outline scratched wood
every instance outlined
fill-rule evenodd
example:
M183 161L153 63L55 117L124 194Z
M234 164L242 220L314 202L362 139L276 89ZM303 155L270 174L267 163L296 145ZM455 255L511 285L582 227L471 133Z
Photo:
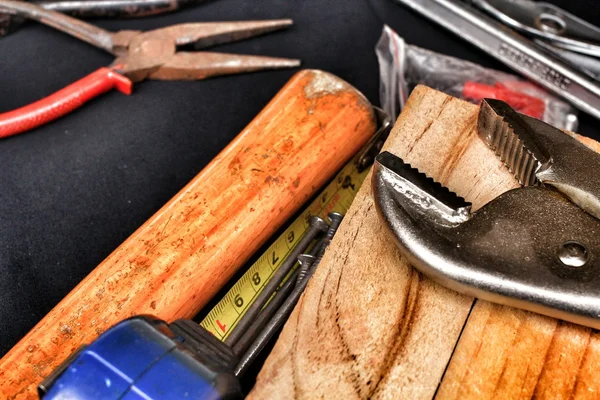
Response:
M259 375L249 399L298 398L482 399L545 398L599 398L595 373L600 366L600 337L589 329L527 312L472 299L444 288L430 281L408 265L379 221L372 199L370 182L367 178L325 256L281 334ZM477 209L505 191L518 186L512 176L475 133L478 107L424 87L416 87L384 147L467 199ZM586 144L598 149L598 143L586 140Z
M88 343L110 326L134 314L153 314L168 321L193 317L249 257L322 185L368 140L375 130L375 118L371 107L361 94L342 80L326 72L309 70L298 73L251 123L202 171L178 194L130 237L92 272L19 342L0 362L0 398L37 398L35 386L80 345Z

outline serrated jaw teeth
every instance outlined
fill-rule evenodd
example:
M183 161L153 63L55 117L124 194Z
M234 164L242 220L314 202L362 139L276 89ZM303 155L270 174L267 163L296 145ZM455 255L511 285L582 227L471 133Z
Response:
M400 158L388 152L383 152L376 157L374 173L374 190L378 190L382 193L393 193L393 197L405 208L421 214L428 214L443 225L461 223L470 218L470 212L471 204L442 185L410 165L406 163Z
M522 185L527 186L535 185L539 182L536 177L536 173L541 164L532 150L527 147L524 136L527 135L527 127L515 111L511 109L503 102L488 100L482 102L478 123L478 132L488 145L508 168L509 170ZM502 112L498 112L496 102L504 106L508 107L508 110L503 107Z

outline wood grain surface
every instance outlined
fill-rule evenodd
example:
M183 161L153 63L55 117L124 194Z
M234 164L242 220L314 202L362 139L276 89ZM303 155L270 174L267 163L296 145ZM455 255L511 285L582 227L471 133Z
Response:
M600 398L598 391L599 379L594 379L600 365L600 341L597 333L589 329L520 310L479 301L446 289L430 281L407 264L379 220L372 200L370 179L367 178L305 292L286 325L259 375L249 399L295 398L392 399L429 399ZM477 209L505 191L518 186L513 177L476 134L477 107L420 85L414 90L384 147L473 203L473 209ZM582 140L596 150L600 149L596 141Z
M35 386L80 345L91 341L110 326L134 314L153 314L167 321L193 317L234 273L316 190L330 179L352 155L356 153L375 131L376 123L372 108L361 94L339 78L321 71L303 71L294 76L257 117L203 170L182 190L95 269L17 344L0 362L0 398L37 398Z

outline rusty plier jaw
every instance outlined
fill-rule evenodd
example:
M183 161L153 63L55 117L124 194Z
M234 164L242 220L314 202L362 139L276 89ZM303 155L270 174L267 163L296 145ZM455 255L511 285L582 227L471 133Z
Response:
M196 23L176 25L147 32L133 31L121 31L113 33L64 14L45 9L35 4L13 0L0 0L0 11L16 17L36 20L104 50L117 57L110 68L102 68L69 86L33 104L0 115L0 138L14 135L41 125L68 113L75 108L95 97L115 87L129 94L132 81L140 81L147 78L169 80L196 80L213 76L280 68L296 67L300 64L299 60L205 52L183 52L179 47L194 43L200 48L243 39L290 26L292 20L252 21L217 23ZM79 99L74 103L73 98Z
M179 51L180 47L190 45L196 49L200 49L241 40L286 28L292 25L292 21L288 19L277 20L226 22L193 23L181 24L141 33L130 38L127 53L116 59L114 63L124 65L123 73L135 82L147 78L165 80L196 80L221 75L225 75L263 70L296 67L300 65L300 61L296 59L231 54L201 51Z

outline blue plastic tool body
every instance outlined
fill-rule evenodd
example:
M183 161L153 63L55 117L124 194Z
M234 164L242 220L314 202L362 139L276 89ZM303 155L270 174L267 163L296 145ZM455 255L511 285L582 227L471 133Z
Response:
M66 363L48 385L47 391L43 396L43 400L78 400L100 399L104 400L193 399L212 400L228 398L229 392L237 392L237 382L233 374L221 370L220 365L214 363L214 356L203 360L192 348L200 343L187 337L176 334L165 322L148 317L134 317L118 324L107 331L91 344L81 350ZM185 344L191 341L192 350ZM201 342L199 346L207 346Z

